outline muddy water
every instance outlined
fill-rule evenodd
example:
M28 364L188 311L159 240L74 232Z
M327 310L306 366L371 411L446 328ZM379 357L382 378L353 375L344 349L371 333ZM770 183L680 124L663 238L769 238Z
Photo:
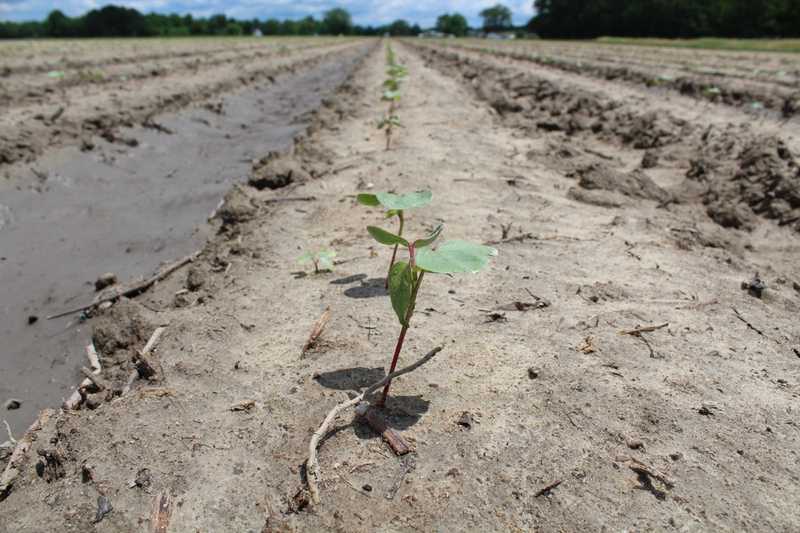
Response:
M48 322L43 317L90 302L93 296L93 281L104 272L114 272L122 281L153 272L160 264L196 250L205 239L204 221L233 182L242 180L248 173L251 160L290 145L293 137L305 126L308 113L347 76L364 50L347 51L324 63L278 79L275 83L242 90L221 98L223 113L216 113L199 106L174 114L158 116L155 120L175 133L169 134L150 129L128 129L121 136L139 141L135 147L96 140L96 149L84 153L75 148L54 150L35 163L39 182L36 187L12 187L0 183L0 403L11 397L22 400L21 409L9 411L0 405L0 419L7 419L17 434L24 430L38 409L59 404L79 381L79 368L87 364L85 349L92 329L76 315ZM29 317L39 318L29 325Z

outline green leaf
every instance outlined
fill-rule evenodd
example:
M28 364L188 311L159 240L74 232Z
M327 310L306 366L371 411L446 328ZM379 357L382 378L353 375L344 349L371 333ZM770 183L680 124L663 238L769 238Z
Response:
M366 206L375 207L381 205L375 194L369 194L363 193L357 195L357 199L358 203Z
M423 248L428 246L434 242L438 238L441 233L443 229L443 224L439 224L428 237L414 241L415 248Z
M399 216L399 215L402 211L403 210L392 209L388 209L385 214L385 218L391 218L395 216Z
M414 281L410 265L404 261L399 261L393 264L389 274L389 289L392 306L401 324L406 326L406 315L411 301Z
M399 89L399 84L398 80L394 79L388 79L383 82L383 86L387 89L393 91L398 91Z
M399 91L396 91L388 90L384 92L382 96L382 100L387 101L398 101L401 99L401 95Z
M312 261L313 261L313 254L310 252L304 252L297 260L298 264L304 265Z
M480 271L488 264L490 257L498 255L494 248L459 240L452 240L444 243L436 249L424 248L418 251L416 255L416 265L425 271L437 273L462 273L466 272L473 273Z
M318 266L320 270L333 270L334 263L334 259L336 256L336 252L331 250L324 250L326 251L321 251L317 254L318 260Z
M403 210L411 208L421 207L431 202L432 198L432 191L418 191L416 192L399 195L384 192L375 194L378 200L384 207L391 209Z
M401 237L375 226L368 226L367 230L373 238L381 244L390 245L394 245L399 244L407 247L409 243Z

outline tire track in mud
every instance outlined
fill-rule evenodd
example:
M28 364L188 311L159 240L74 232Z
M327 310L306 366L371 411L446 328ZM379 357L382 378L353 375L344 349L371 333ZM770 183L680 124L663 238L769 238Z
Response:
M800 232L800 167L796 157L779 136L755 132L748 124L703 124L698 120L679 118L667 110L643 111L641 107L537 75L537 71L498 64L473 55L465 56L436 46L411 44L426 57L435 68L460 77L473 86L477 95L492 106L505 122L530 133L551 135L556 143L559 136L583 140L591 149L576 161L573 154L562 151L560 159L569 159L566 170L579 180L575 195L590 203L623 203L621 196L654 198L665 204L675 203L702 204L710 218L725 228L753 229L761 216ZM590 145L598 143L613 154L621 153L623 161L612 164L615 157L597 153ZM656 185L647 174L662 174L668 191Z
M18 170L8 170L8 165L32 163L44 151L53 147L67 145L82 145L89 151L92 146L91 136L100 135L110 141L128 143L130 139L120 138L115 134L116 127L139 125L156 127L150 120L154 114L177 110L194 103L203 103L221 94L308 66L312 66L346 50L360 46L357 41L343 44L323 45L319 50L314 47L290 50L288 58L277 54L269 54L259 64L244 60L242 65L222 63L214 69L202 70L198 76L186 78L179 73L163 78L149 78L137 84L126 85L120 93L103 87L91 88L96 90L87 94L83 86L74 88L79 94L73 98L63 98L56 102L31 107L11 108L0 120L3 132L0 136L0 170L6 169L6 175L19 174ZM173 87L165 91L164 86Z
M70 147L50 150L39 158L36 165L46 177L37 190L2 188L0 194L0 249L3 257L0 267L0 339L5 349L0 364L0 398L24 398L22 409L4 415L18 431L28 424L37 409L58 404L78 381L76 369L85 364L83 352L90 334L78 314L54 321L44 321L44 317L92 300L90 281L104 272L114 272L122 282L196 249L209 232L203 222L232 183L241 182L258 160L269 152L286 149L312 118L312 114L360 62L370 44L363 43L288 69L274 80L226 93L214 111L198 107L158 116L157 120L175 133L169 135L143 127L121 130L120 135L137 141L135 148L99 140L93 152L82 152ZM28 315L40 317L34 325L26 322Z

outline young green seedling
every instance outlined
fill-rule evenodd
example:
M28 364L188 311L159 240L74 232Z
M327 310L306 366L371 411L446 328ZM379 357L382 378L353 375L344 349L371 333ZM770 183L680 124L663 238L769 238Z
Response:
M382 119L378 124L378 129L384 129L386 137L386 145L385 150L388 151L391 149L391 141L393 129L397 127L403 127L398 116L392 114Z
M404 213L406 209L422 207L430 203L432 199L432 191L418 191L416 192L399 195L388 193L383 193L371 194L365 193L357 195L357 201L363 205L371 207L383 206L387 210L385 215L387 219L397 216L399 221L398 236L402 237L405 222ZM389 267L390 273L395 260L398 248L398 244L395 244ZM389 286L389 277L387 274L386 286L387 290Z
M401 325L401 330L397 340L389 371L390 374L395 370L407 331L413 316L419 289L426 273L452 274L469 272L474 273L483 269L488 263L491 257L497 255L497 250L489 247L460 240L447 241L432 250L431 246L442 232L443 226L439 225L431 234L424 238L410 241L375 226L370 226L366 229L374 239L380 243L391 246L403 246L407 248L409 257L408 261L397 261L391 268L389 274L389 288L391 303ZM391 380L385 386L378 405L383 405L388 397Z
M323 271L333 271L334 259L336 256L336 252L332 250L322 250L317 252L306 252L298 258L298 263L302 265L313 263L314 269L314 273L317 274Z

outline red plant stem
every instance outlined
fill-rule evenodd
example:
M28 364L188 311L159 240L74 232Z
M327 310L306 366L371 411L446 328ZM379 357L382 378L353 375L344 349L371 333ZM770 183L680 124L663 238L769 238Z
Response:
M398 248L399 245L396 244L394 248L389 267L385 283L385 289L388 290L389 286L389 276L392 268L395 261ZM399 222L399 227L398 236L402 236L404 223L404 219L402 210L398 212Z
M394 372L397 364L407 330L408 330L408 326L404 325L401 330L396 345L392 361L390 366L389 373ZM382 395L378 403L379 406L384 405L390 389L391 381L388 381L383 390Z
M398 338L390 368L389 373L391 373L395 370L407 331L414 312L417 294L425 272L420 272L416 282L412 291L412 295L408 310L406 314L406 319ZM387 398L391 384L391 380L386 383L382 395L377 404L379 406L383 406ZM413 248L411 249L411 260L413 266Z

